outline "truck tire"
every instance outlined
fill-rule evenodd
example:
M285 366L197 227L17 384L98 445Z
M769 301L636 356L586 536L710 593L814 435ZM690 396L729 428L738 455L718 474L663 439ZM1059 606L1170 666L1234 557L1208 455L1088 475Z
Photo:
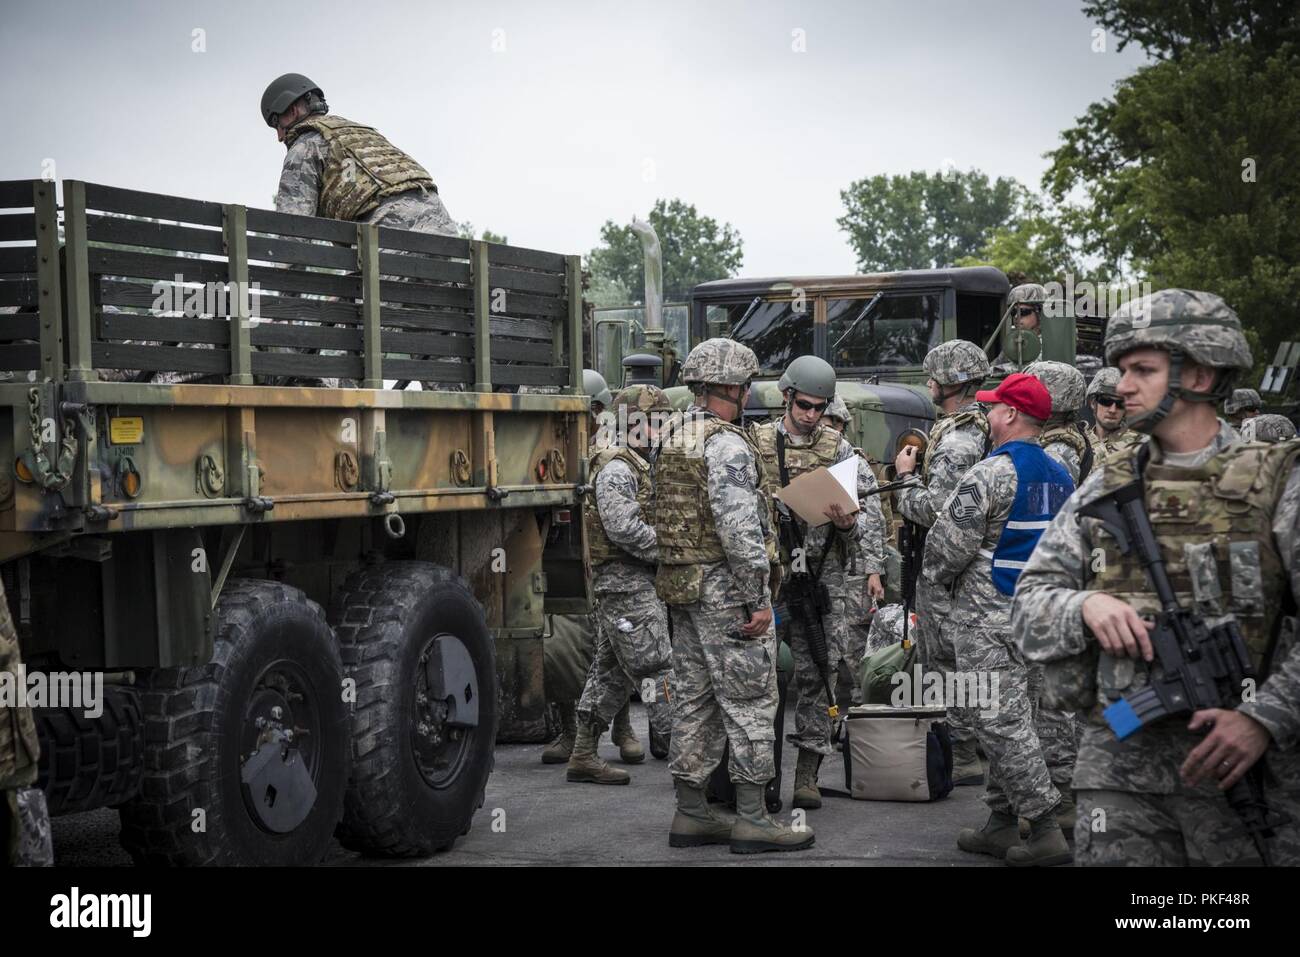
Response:
M474 812L483 804L487 779L492 771L499 714L494 644L482 608L461 578L445 568L421 561L397 561L361 569L350 576L336 602L334 619L347 677L355 680L356 703L352 717L352 774L338 836L344 847L368 854L395 857L422 857L451 847L457 837L468 831Z
M141 699L146 725L145 767L139 796L121 808L121 842L138 864L304 865L318 862L330 847L348 778L348 722L338 645L320 607L296 588L272 581L237 580L227 583L216 607L217 625L212 660L204 666L150 671Z
M54 816L116 806L134 797L138 790L143 767L144 725L138 701L133 692L111 687L105 689L102 714L95 718L87 717L81 708L35 708L34 715L40 743L39 786L45 793L50 815Z

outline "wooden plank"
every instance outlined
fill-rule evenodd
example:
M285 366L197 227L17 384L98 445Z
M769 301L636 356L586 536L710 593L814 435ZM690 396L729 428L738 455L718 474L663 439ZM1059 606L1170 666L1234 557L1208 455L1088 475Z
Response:
M36 232L35 213L18 213L12 214L0 215L0 242L11 242L34 241Z
M446 235L379 227L379 244L381 249L393 249L468 260L470 256L470 244L468 240Z
M252 298L248 275L249 267L246 215L246 208L239 204L229 204L223 208L223 242L227 255L227 277L233 300L228 299L225 310L228 316L229 348L231 360L228 381L235 385L254 385L251 370L251 347L249 331L249 322L251 318Z
M68 378L72 381L94 381L98 377L91 363L91 353L94 336L93 299L93 283L88 264L87 214L85 206L85 184L75 180L64 180L64 246L63 255L65 294L65 308L68 342Z
M488 244L481 242L471 242L474 286L474 363L475 367L474 390L479 393L492 391L491 368L491 337L490 320L491 290L489 282L490 270L488 255Z
M548 273L532 272L493 266L489 272L491 287L529 293L559 297L563 296L565 287L563 276Z
M155 341L167 343L205 343L229 345L229 321L224 319L180 318L132 315L121 313L101 313L97 316L98 340L122 340Z
M359 352L362 347L361 331L357 328L332 328L317 326L293 325L276 322L261 322L251 326L251 341L254 346L280 346L315 349L339 349Z
M0 208L32 208L33 186L36 180L28 179L21 180L8 180L0 181Z
M170 346L151 346L97 342L92 344L92 360L95 368L130 369L146 371L197 372L224 375L229 367L229 352L224 349L205 349Z
M0 248L0 273L32 274L36 273L37 259L36 248L32 247L12 247Z
M454 363L429 360L406 359L385 357L383 364L383 374L385 379L399 379L459 383L469 385L473 380L474 366L470 363Z
M582 295L582 274L580 257L575 255L567 257L566 285L568 312L566 342L569 352L567 384L571 394L580 394L583 388L583 361L584 313Z
M207 260L132 252L102 247L90 247L87 253L88 269L93 273L127 277L172 280L178 273L186 282L226 282L227 265L224 261Z
M35 340L39 339L39 316L33 313L16 315L0 315L0 341L26 340L25 339Z
M567 302L562 298L555 298L535 296L513 291L507 291L504 312L496 315L537 317L550 320L567 316Z
M306 239L320 240L350 244L355 243L355 224L343 221L283 213L267 210L248 208L247 213L247 227L250 232L263 233Z
M304 354L259 352L252 355L252 367L255 375L281 375L312 378L337 377L360 379L363 371L361 356L323 356Z
M348 299L359 299L361 294L359 276L346 276L295 269L260 266L249 266L249 280L264 289L277 291L341 297Z
M0 306L33 306L37 304L38 298L38 282L33 278L28 279L0 280Z
M494 265L520 267L553 273L563 276L565 269L565 256L528 248L509 245L490 244L489 260Z
M382 339L382 348L385 353L396 353L433 356L451 356L473 358L473 341L467 337L430 335L421 333L393 333L385 332ZM536 344L493 339L492 354L494 358L527 364L550 364L549 349L542 349Z
M87 208L96 210L220 227L223 221L222 205L216 203L85 183Z
M544 385L561 386L569 383L569 370L563 367L499 364L493 363L492 368L492 380L494 385Z
M39 345L34 344L0 345L0 370L9 371L30 371L35 370L40 366L41 358Z
M169 250L202 253L220 256L225 253L221 232L215 231L128 219L117 216L87 214L86 219L88 240L94 242L108 242Z
M267 294L259 296L255 294L252 299L254 318L265 319L298 320L349 325L360 325L359 305L353 301L335 300L306 299L299 297Z
M385 306L381 310L381 326L403 329L471 334L473 329L472 319L468 314L446 311L416 310Z
M365 388L383 388L381 341L380 262L378 228L370 224L359 224L357 228L356 256L362 282L362 298L360 309L362 324L364 377L361 385Z
M379 257L380 272L388 276L395 276L419 279L436 283L440 282L468 284L471 280L469 264L440 259L433 259L412 255L387 254L381 253Z
M45 381L58 382L64 378L64 319L62 301L62 279L56 183L37 181L33 186L33 203L37 237L37 277L40 289L39 311L41 326L41 376Z
M354 248L257 236L249 236L247 241L249 260L276 262L356 271L356 253Z
M384 281L381 275L381 297L384 302L434 306L447 306L468 311L472 308L472 291L466 287L439 286L409 281Z

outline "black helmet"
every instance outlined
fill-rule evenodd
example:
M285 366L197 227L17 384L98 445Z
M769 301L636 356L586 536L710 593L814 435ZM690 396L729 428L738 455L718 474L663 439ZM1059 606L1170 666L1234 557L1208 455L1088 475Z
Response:
M277 78L268 85L261 98L261 113L268 126L276 127L279 114L283 113L299 98L309 93L314 93L323 100L324 94L320 87L303 74L287 73Z

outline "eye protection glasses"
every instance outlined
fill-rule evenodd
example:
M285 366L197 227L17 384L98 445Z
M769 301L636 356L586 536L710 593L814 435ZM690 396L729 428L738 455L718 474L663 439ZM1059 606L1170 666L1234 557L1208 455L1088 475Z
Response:
M1099 406L1112 407L1122 406L1125 402L1122 398L1099 395L1095 397Z
M794 402L797 407L805 411L814 411L820 414L825 410L829 403L827 402L816 403L801 399L795 399Z

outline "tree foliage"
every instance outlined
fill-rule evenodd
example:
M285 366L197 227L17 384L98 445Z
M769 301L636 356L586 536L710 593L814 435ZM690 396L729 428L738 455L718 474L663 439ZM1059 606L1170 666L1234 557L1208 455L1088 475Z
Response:
M736 276L743 260L743 244L739 233L729 224L719 225L716 220L700 214L694 205L678 199L658 199L647 217L659 239L663 262L663 301L682 301L693 287L699 283ZM632 302L641 303L645 295L643 248L631 227L607 220L600 230L601 244L590 252L588 264L594 289L604 298L609 298L620 290L626 290Z
M860 271L869 272L909 269L937 268L956 264L961 259L978 255L997 229L1012 225L1028 195L1015 179L1000 177L992 182L979 170L939 172L914 171L905 175L878 175L856 181L840 193L846 211L836 222L848 234Z

